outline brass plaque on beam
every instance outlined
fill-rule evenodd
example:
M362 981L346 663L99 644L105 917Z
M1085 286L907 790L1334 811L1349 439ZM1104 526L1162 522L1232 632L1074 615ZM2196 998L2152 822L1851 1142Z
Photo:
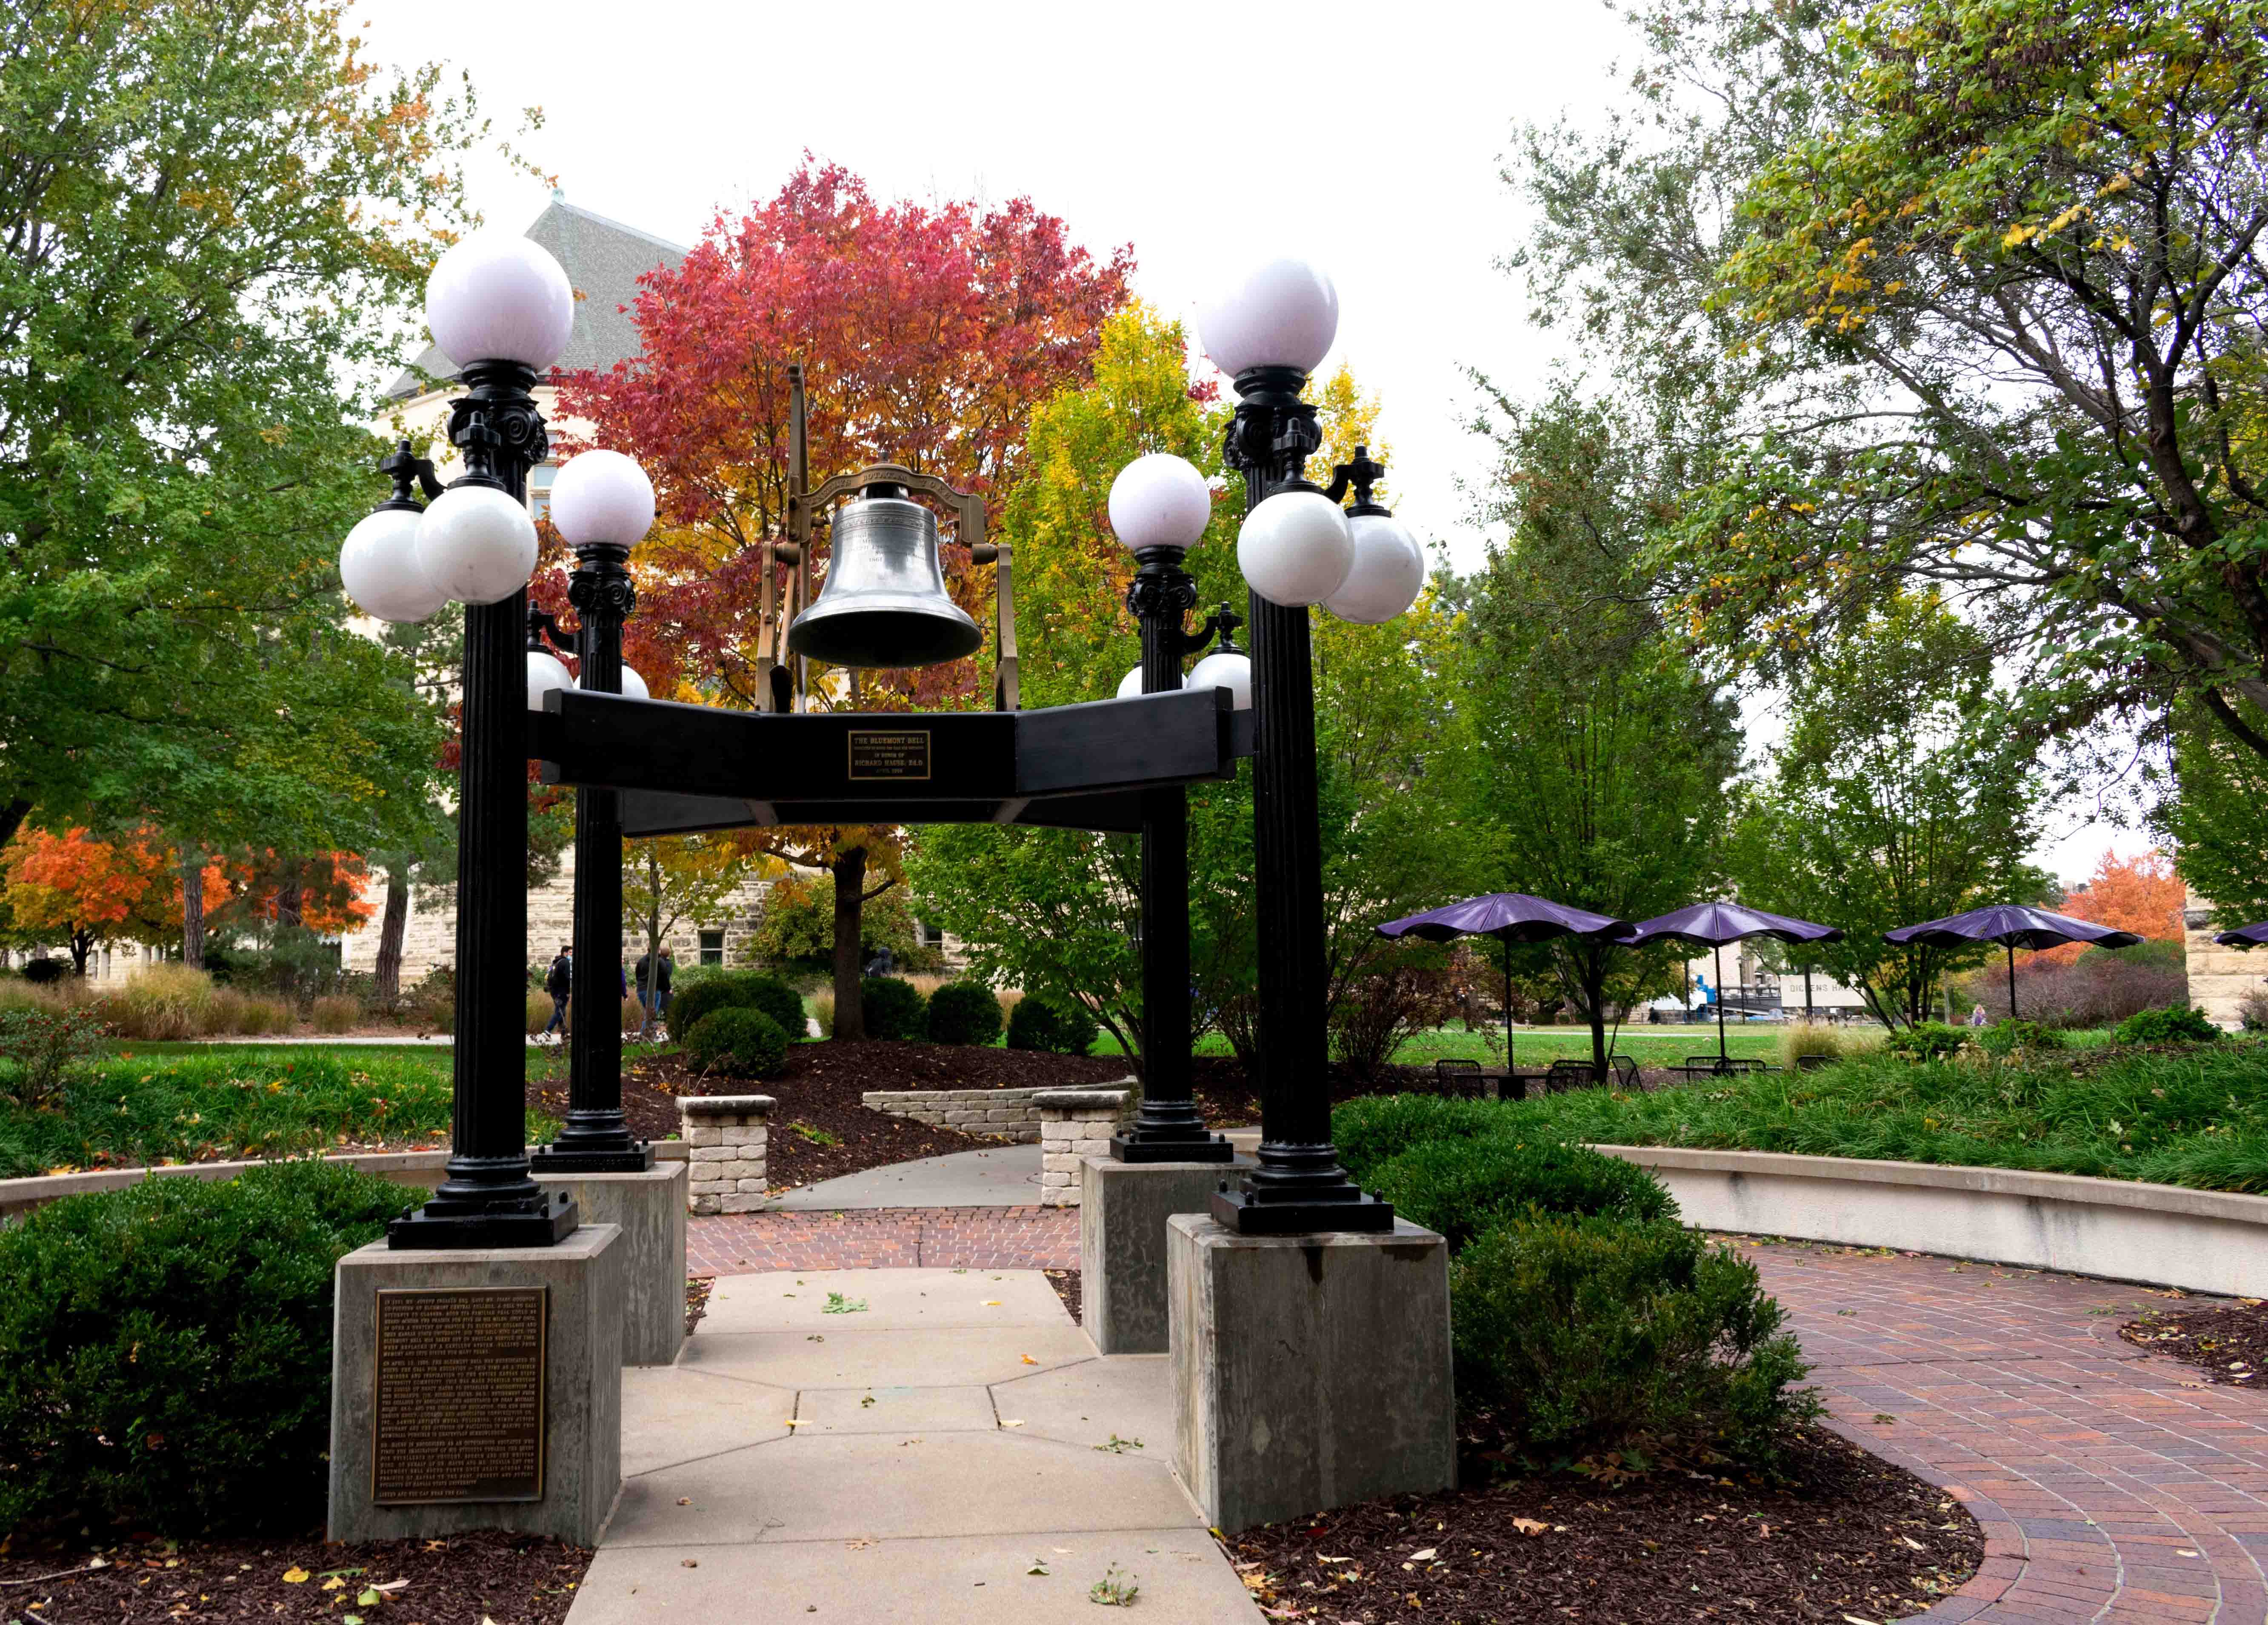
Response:
M848 734L848 778L851 780L927 780L932 776L931 732L923 729L887 731L872 730L853 731Z
M372 1425L372 1500L377 1505L541 1500L543 1495L547 1423L545 1379L548 1287L382 1290L377 1295Z

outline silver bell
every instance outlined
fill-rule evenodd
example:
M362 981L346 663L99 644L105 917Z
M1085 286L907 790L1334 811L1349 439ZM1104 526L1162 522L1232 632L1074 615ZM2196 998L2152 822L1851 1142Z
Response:
M822 590L814 604L793 620L787 642L792 653L832 665L864 668L904 668L936 664L972 655L982 646L982 633L971 617L949 599L942 573L937 519L928 508L908 498L903 486L875 483L837 511L833 520L831 560Z

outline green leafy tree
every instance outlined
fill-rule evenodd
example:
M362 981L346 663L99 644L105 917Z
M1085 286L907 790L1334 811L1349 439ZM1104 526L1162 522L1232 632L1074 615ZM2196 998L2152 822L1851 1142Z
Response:
M832 873L791 873L775 881L766 894L762 915L747 944L755 961L765 967L825 975L831 972L836 920ZM943 956L937 949L922 945L917 920L903 887L893 889L873 900L861 912L861 966L873 949L888 948L897 968L902 971L933 971L942 967Z
M117 0L112 4L12 6L0 23L0 343L14 360L0 372L0 836L26 820L114 829L152 821L189 847L372 849L400 840L430 800L440 725L404 664L344 628L335 562L340 538L370 504L376 445L341 380L370 377L395 348L432 254L463 214L459 158L482 133L468 97L449 98L435 66L389 79L363 62L335 4L291 0Z
M1788 673L1899 589L1940 587L2028 677L2018 698L2043 724L2075 733L2095 717L2191 702L2250 752L2268 759L2268 511L2261 494L2268 406L2260 142L2268 116L2268 8L2257 0L2174 0L2139 8L2102 0L1901 0L1866 6L1815 0L1686 0L1650 11L1633 107L1603 136L1531 130L1519 173L1543 220L1520 255L1543 304L1579 319L1683 461L1684 499L1651 558L1687 629L1741 662Z
M1509 531L1477 576L1463 584L1462 702L1472 732L1466 814L1489 842L1498 886L1634 922L1710 896L1718 886L1729 783L1739 768L1740 737L1730 702L1663 634L1635 583L1635 563L1663 476L1609 404L1587 404L1565 389L1531 409L1497 397L1499 469L1485 515ZM1637 952L1570 938L1550 945L1548 955L1569 1004L1592 1027L1594 1065L1606 1068L1609 1009L1627 1009L1670 985L1671 950Z
M1844 941L1806 947L1804 961L1844 981L1887 1028L1926 1019L1945 972L1980 959L1984 951L1885 943L1884 930L1994 903L2042 901L2047 878L2024 863L2053 784L2038 766L2036 738L2008 726L1993 685L1989 643L1928 592L1897 595L1823 657L1804 667L1792 691L1788 736L1773 755L1771 776L1747 797L1730 862L1743 898L1757 906L1844 927Z
M2268 764L2215 724L2214 719L2193 710L2176 717L2172 785L2154 812L2153 821L2161 835L2172 843L2177 873L2213 906L2215 923L2223 929L2268 918Z

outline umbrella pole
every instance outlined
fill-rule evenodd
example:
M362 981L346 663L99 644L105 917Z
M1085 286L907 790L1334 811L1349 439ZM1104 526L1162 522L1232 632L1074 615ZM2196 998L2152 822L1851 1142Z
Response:
M1716 1001L1720 1047L1720 1062L1727 1059L1724 1024L1724 989L1721 967L1721 945L1712 945L1712 963L1718 980L1716 989Z
M1512 996L1512 974L1509 952L1511 945L1510 938L1503 938L1504 961L1504 1020L1507 1048L1507 1083L1514 1070Z
M2014 965L2014 944L2007 945L2007 972L2009 997L2009 1014L2012 1020L2016 1019L2018 1016L2015 978Z

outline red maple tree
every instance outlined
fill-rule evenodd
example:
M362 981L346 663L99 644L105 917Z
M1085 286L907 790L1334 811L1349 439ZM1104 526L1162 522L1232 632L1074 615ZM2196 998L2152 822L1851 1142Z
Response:
M893 462L991 496L1013 481L1031 410L1057 391L1086 382L1105 316L1126 299L1130 247L1101 261L1071 242L1064 222L1020 197L1003 205L879 203L856 175L807 158L777 195L736 219L722 214L680 265L648 273L635 306L644 354L609 371L563 379L559 416L591 424L587 441L637 458L656 485L660 524L634 558L640 606L625 633L625 657L659 696L680 691L717 704L755 705L763 544L784 538L790 473L790 364L804 366L812 483L877 462ZM834 872L838 906L835 967L838 1036L858 1037L858 905L895 882L899 837L895 830L832 828L765 831L767 849L787 861ZM861 678L858 703L871 710L963 702L987 688L975 658ZM948 540L943 562L954 599L989 628L993 571L969 570L967 548ZM534 588L540 603L563 609L563 577L546 571ZM887 878L869 891L869 863Z
M2105 851L2087 884L2068 894L2061 912L2091 923L2134 932L2149 940L2178 942L2183 939L2183 911L2185 904L2185 888L2165 854L2154 850L2129 859ZM2070 945L2051 951L2048 957L2069 961L2085 951L2083 945Z
M19 828L0 852L0 873L6 879L5 906L9 923L18 935L35 938L51 930L68 945L77 974L84 976L90 954L103 942L128 940L158 945L178 937L182 923L182 895L178 852L146 832L112 842L95 839L82 827L57 835L27 827ZM226 896L230 882L221 864L208 863L202 873L208 898Z

